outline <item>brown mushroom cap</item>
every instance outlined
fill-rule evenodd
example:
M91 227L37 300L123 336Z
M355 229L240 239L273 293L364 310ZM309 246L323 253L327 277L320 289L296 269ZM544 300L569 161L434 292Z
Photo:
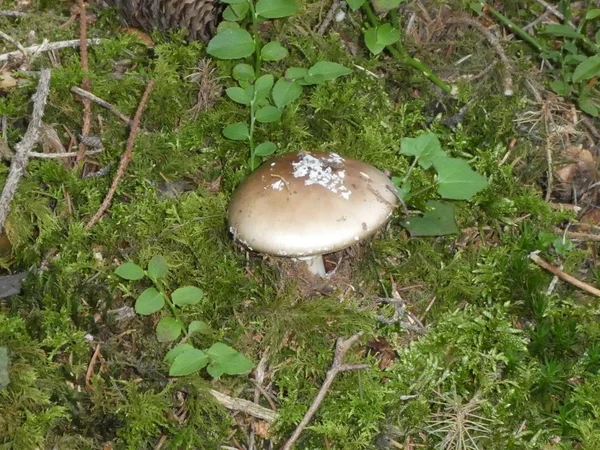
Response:
M363 162L344 158L334 153L308 152L293 152L269 159L249 176L238 188L234 194L228 212L230 230L235 238L252 250L277 256L302 257L327 254L343 249L375 233L390 217L396 205L395 187L381 171Z

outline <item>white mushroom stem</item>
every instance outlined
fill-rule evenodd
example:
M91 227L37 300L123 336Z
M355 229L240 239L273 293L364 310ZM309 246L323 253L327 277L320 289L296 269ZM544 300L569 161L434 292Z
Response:
M297 259L306 263L310 272L313 274L321 277L326 275L326 271L324 265L324 261L322 255L315 255L317 256L303 257L298 257Z

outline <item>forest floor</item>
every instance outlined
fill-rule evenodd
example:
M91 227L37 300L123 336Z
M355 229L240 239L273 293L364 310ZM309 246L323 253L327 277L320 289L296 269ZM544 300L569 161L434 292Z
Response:
M324 60L350 69L332 80L307 85L284 106L278 122L257 124L254 138L276 143L275 154L304 150L330 151L369 163L400 181L410 172L409 183L398 183L410 215L434 228L409 228L402 207L373 240L326 258L328 267L344 267L336 282L311 283L278 260L249 252L234 242L225 220L231 195L250 172L248 142L226 139L221 130L231 123L247 121L249 108L227 98L236 61L213 58L201 42L187 43L181 31L151 33L124 27L116 10L87 5L87 38L87 63L82 59L79 10L71 3L53 0L20 1L2 4L0 53L17 52L9 58L0 55L1 182L17 189L13 199L6 188L0 200L0 298L0 449L288 449L317 449L600 449L600 320L598 243L600 239L597 160L600 136L597 130L598 11L577 2L508 1L495 3L497 10L476 7L481 2L408 0L400 5L399 18L403 31L398 47L427 65L442 80L438 85L387 51L372 55L361 33L369 16L336 1L327 21L330 2L302 1L295 15L260 25L261 41L278 40L288 52L280 61L263 61L261 72L281 77L287 67L311 67ZM409 154L418 135L439 143L446 154L469 163L456 181L461 191L467 175L486 184L467 196L443 194L444 177ZM153 284L177 305L170 310L188 327L172 334L170 312L142 308L138 295L153 293ZM174 376L174 340L209 361L186 376ZM35 127L33 96L51 76L37 144L24 152L27 127ZM350 338L342 363L367 365L335 373L335 345ZM307 425L298 427L329 375L336 375ZM93 102L88 107L72 89L84 87L112 106L112 111ZM74 40L73 46L57 50L27 50L46 39L50 43ZM119 277L115 270L127 261L143 268L155 279L139 279L132 264ZM431 202L443 201L448 209L443 217L432 217ZM178 287L195 294L177 304ZM114 182L114 197L101 207ZM79 159L56 154L81 151ZM520 28L504 26L507 17Z

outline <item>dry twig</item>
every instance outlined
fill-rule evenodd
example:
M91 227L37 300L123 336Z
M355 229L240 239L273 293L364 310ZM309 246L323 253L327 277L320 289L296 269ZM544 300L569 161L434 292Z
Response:
M9 173L4 186L0 200L0 232L3 230L10 208L11 203L16 191L19 181L23 177L29 158L31 150L39 140L39 132L42 122L45 106L50 89L50 83L51 73L49 69L43 69L40 74L40 78L36 93L33 97L33 103L34 103L31 121L23 138L15 147L15 156L12 158Z
M76 157L78 152L53 153L31 152L29 153L30 158L47 159L58 159ZM94 149L96 150L91 150L86 153L86 155L92 155L100 153L104 150L102 149Z
M277 412L261 406L251 401L239 398L234 398L215 390L210 390L211 395L215 398L217 402L226 408L235 411L240 411L248 414L254 417L264 420L269 423L273 423L277 420L279 416Z
M530 259L543 268L547 270L561 279L569 283L590 294L595 296L600 297L600 290L571 276L567 274L561 270L553 266L542 258L538 256L536 252L532 252L529 256Z
M460 17L458 18L451 18L446 20L447 24L465 25L470 26L476 29L485 36L489 43L494 49L502 61L504 68L503 80L504 94L506 96L513 96L512 79L512 65L501 46L498 38L479 22L473 19L465 17Z
M50 43L45 43L24 48L27 54L35 54L44 51L50 51L76 47L80 45L80 39L74 40L62 41ZM0 55L0 62L19 62L23 60L23 53L19 50ZM102 39L87 39L87 45L96 45L100 43Z
M13 38L7 34L1 31L0 32L0 37L3 39L16 46L19 51L23 56L24 61L25 59L25 65L27 66L29 62L29 56L26 50L19 41ZM25 69L28 67L24 67Z
M89 363L88 366L86 373L85 382L86 389L89 391L91 388L90 380L91 378L94 374L94 368L96 361L98 358L100 354L101 345L99 342L96 346L95 350Z
M82 81L82 90L90 92L92 85L91 80L88 75L89 68L87 46L87 17L85 0L78 0L80 23L80 44L81 66L84 77ZM87 137L91 128L92 103L90 99L86 97L82 97L83 109L83 122L81 135L83 138ZM84 142L80 142L76 158L76 164L80 163L87 149L87 147Z
M149 97L149 95L154 86L154 80L151 80L148 84L139 104L131 126L130 134L127 142L126 149L121 158L120 164L111 186L102 204L99 209L86 226L87 229L91 229L94 225L102 216L109 206L116 191L116 189L120 180L124 174L127 167L132 158L135 139L138 131L142 113L145 107Z
M0 11L0 17L9 17L18 18L27 16L27 14L23 12L11 10L3 10L5 11Z
M320 35L324 35L331 23L334 19L336 13L340 6L340 0L334 0L330 9L327 14L325 18L316 31Z
M332 366L327 373L325 380L313 402L305 415L291 436L282 447L282 450L290 450L304 429L308 424L320 406L332 384L336 376L341 372L364 369L370 367L366 364L346 364L343 362L346 352L362 337L362 331L346 339L340 337L337 339L333 362Z
M128 125L131 125L131 118L119 111L115 106L87 91L75 86L71 88L71 92L81 97L84 97L108 110Z

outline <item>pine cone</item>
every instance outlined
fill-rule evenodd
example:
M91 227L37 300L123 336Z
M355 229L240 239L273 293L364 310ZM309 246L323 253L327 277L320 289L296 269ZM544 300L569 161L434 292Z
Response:
M198 41L207 42L215 33L223 11L226 5L219 0L104 0L105 6L113 6L120 10L128 26L139 27L148 31L155 29L163 31L174 29L183 28L187 29L187 39L191 41Z

